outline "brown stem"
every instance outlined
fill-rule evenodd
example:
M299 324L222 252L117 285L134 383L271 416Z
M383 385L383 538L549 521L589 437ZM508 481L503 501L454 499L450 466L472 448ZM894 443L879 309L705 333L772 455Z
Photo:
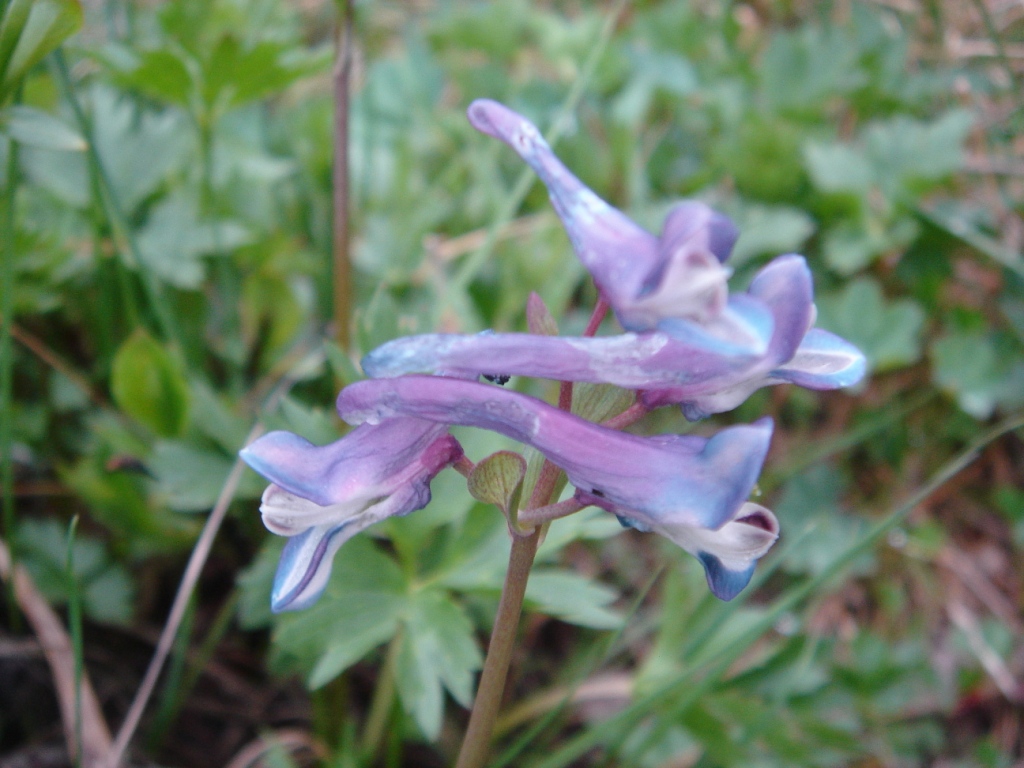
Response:
M582 509L586 506L572 497L563 501L534 509L520 511L517 520L523 530L573 514Z
M462 455L450 466L465 477L468 478L475 467L475 464L469 458L464 455Z
M333 317L338 344L344 349L348 348L350 337L350 323L352 311L352 280L349 247L349 167L348 160L350 81L352 54L353 9L351 0L345 0L339 3L342 10L333 78L334 100L334 156L332 172L332 180L334 192L333 207Z
M598 300L594 308L592 315L582 336L594 336L597 330L607 314L610 306L604 298L599 296Z
M601 426L609 429L622 430L638 421L651 411L651 410L638 399L631 406L621 413L602 422Z
M553 505L552 500L561 469L546 459L527 504L519 513L519 520L529 523L531 510L537 513L537 525L530 534L513 536L509 564L477 693L464 739L455 768L480 768L486 759L505 686L530 570L534 560L547 513L556 511L551 520L583 509L573 498ZM598 299L584 335L593 336L610 307L603 299ZM572 382L561 382L559 396L559 409L571 411L573 388Z
M541 531L538 527L531 535L524 537L513 536L509 564L478 690L462 747L455 768L477 768L483 765L489 750L492 732L500 705L516 636L529 574L536 553Z

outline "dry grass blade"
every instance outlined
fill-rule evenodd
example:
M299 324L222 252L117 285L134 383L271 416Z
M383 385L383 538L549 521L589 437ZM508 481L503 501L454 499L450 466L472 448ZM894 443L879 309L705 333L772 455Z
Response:
M82 674L78 689L80 693L80 710L77 715L81 730L81 750L76 736L76 665L71 640L60 619L37 588L28 572L21 566L12 567L10 553L5 543L0 539L0 576L6 581L13 579L15 599L38 638L51 672L59 705L65 738L70 756L74 759L80 755L81 765L87 768L98 768L111 748L111 734L102 713L98 699L86 673Z
M112 747L105 762L106 768L117 768L121 763L125 751L136 729L172 647L192 594L207 559L214 540L243 474L244 464L237 458L222 488L221 493L193 550L154 655ZM263 425L256 423L246 440L246 445L263 433Z

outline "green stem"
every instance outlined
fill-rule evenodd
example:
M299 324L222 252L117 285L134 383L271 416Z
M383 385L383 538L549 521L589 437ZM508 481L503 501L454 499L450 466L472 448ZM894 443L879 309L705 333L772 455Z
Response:
M377 680L364 734L362 749L364 758L371 762L380 751L394 705L396 689L396 669L402 641L402 632L398 631L393 637L388 646L384 662Z
M631 406L621 413L602 422L601 426L610 429L621 430L635 423L645 416L651 410L638 399Z

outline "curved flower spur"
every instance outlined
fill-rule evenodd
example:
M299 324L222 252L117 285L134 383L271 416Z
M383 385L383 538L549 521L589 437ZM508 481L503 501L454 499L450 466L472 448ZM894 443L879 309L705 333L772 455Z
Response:
M421 420L480 428L497 432L532 447L566 472L581 505L594 505L616 514L625 525L665 535L703 563L711 590L721 599L730 600L748 584L756 562L778 538L778 523L769 509L747 502L768 451L772 430L771 419L725 429L710 438L676 435L642 437L601 427L529 396L473 381L435 376L407 376L394 379L368 380L349 385L338 396L338 412L347 422L386 425L392 421Z
M272 483L263 494L261 512L265 526L274 533L289 537L281 556L272 589L271 605L274 612L302 609L314 603L326 586L334 555L345 541L374 523L423 508L431 500L429 482L442 469L462 457L462 448L443 425L415 419L403 418L357 428L339 440L321 448L290 432L276 431L259 438L240 452L241 459Z
M597 196L563 165L531 122L498 102L483 99L472 102L468 110L468 119L478 130L506 142L537 173L548 189L553 206L563 222L575 251L626 330L641 331L655 329L663 317L676 317L708 322L726 310L728 269L722 266L739 234L730 220L699 202L689 201L676 206L667 216L660 239L655 237Z

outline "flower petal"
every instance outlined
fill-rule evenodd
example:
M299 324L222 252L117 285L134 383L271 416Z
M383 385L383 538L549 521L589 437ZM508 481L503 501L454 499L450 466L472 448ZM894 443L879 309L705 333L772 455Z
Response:
M671 213L660 240L589 190L557 157L535 126L522 116L495 101L483 99L472 102L467 116L475 128L505 142L536 172L549 191L551 202L563 223L577 255L627 331L651 331L662 317L708 319L725 305L728 271L720 266L736 238L726 218L697 202L683 204Z
M407 419L392 421L377 427L360 427L339 440L325 446L316 446L298 435L283 431L271 432L255 441L241 451L240 455L253 469L284 490L323 507L339 503L366 502L391 493L394 489L417 479L430 478L462 453L443 425Z
M273 482L264 492L261 510L265 526L274 533L290 537L284 548L275 578L271 599L272 611L306 608L317 599L327 583L334 554L349 537L388 517L403 515L426 506L430 499L430 482L441 469L461 457L461 447L443 425L409 419L395 419L378 426L366 425L353 430L345 437L321 448L290 432L272 432L249 445L239 453L249 465Z
M578 382L611 383L625 388L646 389L679 386L691 394L725 385L759 362L765 351L768 339L743 337L729 340L712 336L697 325L672 335L660 332L601 337L566 337L485 333L476 335L432 334L399 338L383 345L365 356L361 364L367 375L374 378L391 378L409 373L429 372L458 377L475 377L479 375L518 375Z
M792 359L815 316L812 277L802 256L788 255L775 258L756 275L747 292L750 300L769 308L772 316L771 335L765 353L755 364L736 371L737 375L725 380L719 379L716 387L706 387L699 390L677 386L668 388L650 388L642 393L643 402L650 407L680 403L684 414L689 420L696 420L735 408L760 387L782 381L783 377L773 378L775 370Z
M355 515L345 516L339 521L317 523L289 539L282 553L275 576L271 597L271 607L274 612L302 609L314 604L325 588L331 572L334 556L345 542L371 525L393 516L401 516L428 505L431 497L429 483L405 485L389 496L381 499ZM309 510L305 516L309 519L323 520L330 516L325 511Z
M656 327L662 319L677 317L706 322L722 311L728 298L727 280L732 272L721 265L727 258L738 235L736 228L728 218L699 201L684 201L671 209L665 220L658 246L660 257L656 266L647 276L637 295L627 304L619 308L617 314L624 327L633 330L644 330Z
M779 524L773 513L765 507L747 501L739 509L734 518L717 530L710 530L685 526L658 526L653 529L669 538L699 559L705 569L707 580L711 591L722 600L731 600L749 583L758 559L766 553L778 538Z
M823 390L852 386L862 379L866 371L866 359L861 351L845 340L827 331L815 328L808 331L792 359L771 372L771 377L777 380L791 382L810 389Z
M407 376L399 378L361 381L347 387L338 397L338 411L349 422L385 423L392 417L411 417L492 430L534 447L566 472L580 499L652 527L666 521L715 528L728 521L751 491L766 454L772 430L771 420L764 419L753 425L728 428L708 440L694 436L669 435L642 437L603 428L526 395L471 381L441 377Z

